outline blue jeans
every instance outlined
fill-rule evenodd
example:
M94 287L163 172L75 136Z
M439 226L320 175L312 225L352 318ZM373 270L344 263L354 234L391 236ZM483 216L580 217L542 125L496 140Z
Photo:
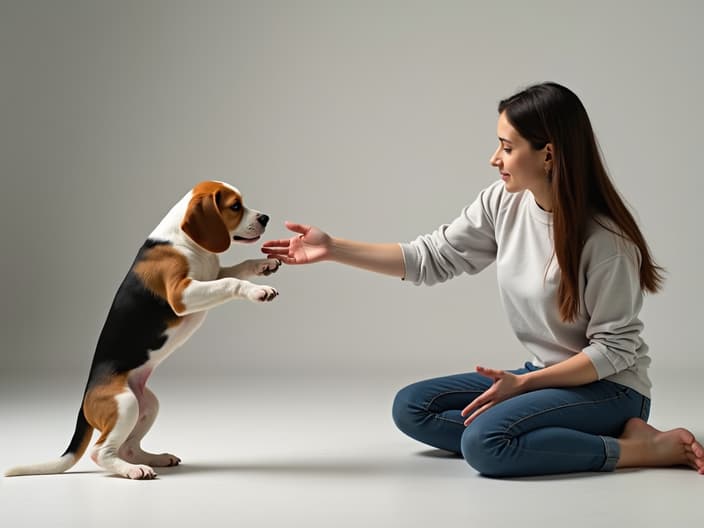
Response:
M635 416L647 420L650 409L650 399L630 388L604 380L577 387L543 389L525 393L499 403L481 414L467 428L463 424L462 409L491 386L492 380L476 373L466 373L427 380L412 384L398 392L393 405L393 418L399 429L412 438L434 447L461 454L470 465L483 475L496 477L525 476L590 471L613 471L620 456L620 448L617 441L627 420ZM519 375L539 368L527 362L525 368L509 371Z

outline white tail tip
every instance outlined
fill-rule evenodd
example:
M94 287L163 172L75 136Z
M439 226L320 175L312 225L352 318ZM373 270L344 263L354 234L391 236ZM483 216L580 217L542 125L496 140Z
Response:
M74 465L77 461L75 455L71 454L68 454L53 461L31 465L13 467L5 471L4 475L7 477L29 475L42 475L63 473Z

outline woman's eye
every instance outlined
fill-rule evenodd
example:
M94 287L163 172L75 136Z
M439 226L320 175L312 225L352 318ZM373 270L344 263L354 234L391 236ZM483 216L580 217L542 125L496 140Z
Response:
M512 150L513 149L507 148L505 148L502 150L508 154L510 154Z

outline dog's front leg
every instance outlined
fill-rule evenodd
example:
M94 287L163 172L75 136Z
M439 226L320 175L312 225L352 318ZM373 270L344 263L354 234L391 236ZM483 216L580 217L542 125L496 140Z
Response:
M272 301L279 293L271 286L258 285L247 281L234 278L224 278L211 281L199 281L191 279L186 279L187 283L181 290L180 295L170 295L170 303L176 314L181 316L210 309L235 298L245 298L255 302Z
M267 276L277 271L282 263L278 260L270 258L261 259L247 260L234 266L220 268L218 278L228 277L240 279L256 276Z

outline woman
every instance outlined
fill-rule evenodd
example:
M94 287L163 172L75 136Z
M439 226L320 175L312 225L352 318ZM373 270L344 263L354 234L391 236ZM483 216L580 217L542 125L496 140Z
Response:
M333 261L409 280L417 284L434 284L464 273L474 274L496 261L500 294L516 336L535 359L518 370L506 371L477 367L476 372L425 380L401 389L393 404L393 420L404 433L429 445L462 454L477 471L488 476L520 476L585 471L610 471L620 467L688 465L704 475L704 448L687 429L659 431L646 423L650 408L649 351L641 336L643 326L638 317L644 293L660 290L663 270L655 264L641 232L607 176L586 111L575 93L555 83L543 83L528 88L499 103L498 146L490 161L499 171L501 179L487 188L452 223L406 244L363 243L334 238L314 227L291 223L285 225L298 234L291 239L265 242L261 251L288 264Z

